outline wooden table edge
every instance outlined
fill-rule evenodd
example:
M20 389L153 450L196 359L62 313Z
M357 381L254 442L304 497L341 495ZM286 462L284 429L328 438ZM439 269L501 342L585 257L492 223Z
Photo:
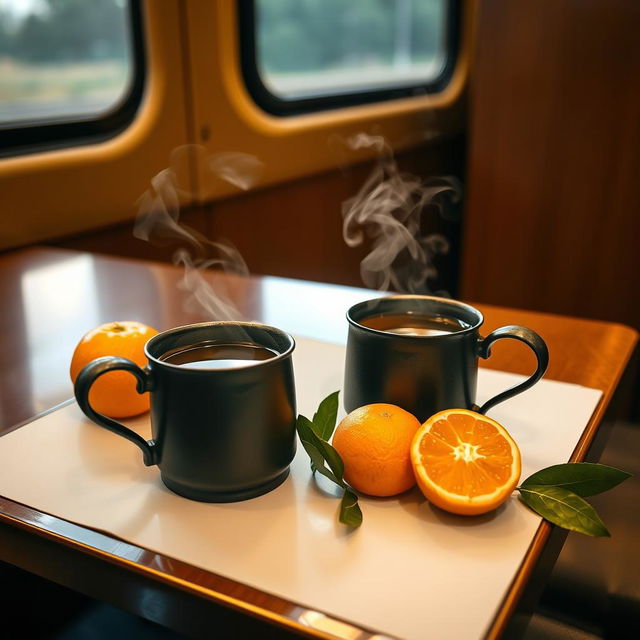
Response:
M111 541L122 548L122 545L169 559L174 563L201 570L197 567L120 539L116 535L95 530L43 512L0 495L0 521L100 558L113 564L128 568L190 593L208 598L215 602L243 612L260 619L266 619L279 626L301 632L314 637L328 639L337 637L298 622L300 617L308 609L299 604L238 582L210 571L205 572L215 579L274 598L286 604L291 610L287 613L281 613L251 603L214 588L178 577L172 574L82 541L82 531L87 531ZM542 521L500 608L486 635L491 640L501 636L514 612L536 564L553 529L549 523ZM603 415L610 403L615 389L632 355L638 334L629 328L630 343L627 355L609 389L605 390L569 461L576 462L583 460L595 435ZM379 632L368 630L350 621L337 619L333 614L321 612L329 619L362 631L359 640L374 636L383 637ZM71 403L74 399L69 399L14 426L8 431L13 431ZM17 513L21 510L32 513L34 521L40 513L52 519L52 525L46 526L41 522L35 524ZM64 524L63 528L77 529L77 537L70 537L54 527L56 523Z
M325 640L335 640L337 636L301 622L300 618L306 613L320 614L332 625L344 626L352 633L357 630L357 640L394 640L388 634L372 630L351 621L341 619L334 615L290 601L281 597L236 581L232 579L131 543L108 532L104 532L45 513L0 495L0 522L49 540L160 582L178 588L182 591L247 614L262 621L267 620L279 627L289 629L308 636ZM152 554L171 563L206 573L210 578L231 586L227 591L182 578L171 573L111 551L106 548L82 540L82 532L88 532L93 536L99 536L120 549L127 547L134 551ZM231 595L232 589L238 587L274 599L286 605L290 610L286 613L267 608ZM51 519L51 523L46 524L41 521L41 515ZM33 520L39 520L38 524L29 521L26 516L33 513ZM62 532L66 530L78 530L74 537L71 531Z
M554 528L552 524L546 521L542 520L522 563L511 585L500 609L486 635L487 640L496 640L504 633L536 565ZM625 356L609 385L607 389L602 390L602 396L568 462L580 462L584 460L595 437L599 426L614 396L614 393L632 358L638 343L639 334L635 329L619 323L608 323L625 331L628 338L628 342Z
M143 553L150 553L160 558L189 567L200 569L127 542L120 542L116 536L91 529L45 513L0 496L0 521L37 535L104 559L112 564L124 566L191 593L196 594L260 618L265 618L282 627L287 627L314 637L327 638L336 637L300 623L295 617L306 610L300 605L207 571L211 579L231 584L265 595L286 605L289 609L289 613L281 613L247 602L215 588L184 579L153 567L115 554L82 541L82 534L75 538L65 536L62 530L75 527L79 531L102 535L116 545L126 545ZM506 595L487 633L487 638L497 638L503 633L509 620L513 614L535 565L545 546L553 529L549 524L543 521L538 528L516 575L508 588ZM615 390L632 356L638 337L636 330L621 324L605 321L597 321L616 329L623 338L624 357L620 358L615 375L607 380L607 388L601 390L603 395L585 429L570 459L575 462L583 460L595 436L598 426L611 402ZM69 403L68 400L11 427L10 431L29 423ZM52 519L48 529L41 523L36 523L39 514ZM548 316L556 315L541 312L513 309L514 313L519 312ZM482 310L502 308L487 304L473 304ZM362 639L372 633L363 629ZM349 627L358 628L354 623L344 621ZM325 614L330 620L338 620L333 615ZM59 253L78 253L59 249ZM50 251L49 247L42 247L37 250ZM148 263L140 258L141 263Z
M129 569L165 583L260 619L266 619L280 627L292 629L310 636L329 640L336 637L299 622L299 618L307 609L299 604L248 586L210 571L205 572L215 579L274 598L286 604L291 610L287 613L280 613L242 600L223 591L181 578L82 541L80 535L76 538L65 535L51 526L46 528L42 523L36 524L16 514L20 509L32 512L34 521L39 514L47 515L55 523L97 534L121 546L124 544L133 549L163 557L187 567L199 568L119 539L112 534L98 531L37 510L0 495L0 521L100 558L110 563ZM519 569L509 588L504 600L486 635L486 639L493 640L501 636L514 612L536 564L553 529L549 523L542 521ZM594 438L601 420L613 397L613 392L617 386L632 356L638 340L638 333L629 327L618 325L628 332L628 345L627 352L608 388L602 391L603 395L569 461L576 462L583 460ZM360 640L372 637L388 637L345 620L340 620L331 614L324 613L327 618L361 631ZM10 432L71 403L71 398L11 427Z

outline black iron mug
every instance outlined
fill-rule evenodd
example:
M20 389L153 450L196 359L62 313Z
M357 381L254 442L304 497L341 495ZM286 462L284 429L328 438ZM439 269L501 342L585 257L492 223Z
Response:
M209 502L230 502L256 497L274 489L286 479L296 449L295 430L296 403L292 358L295 342L291 336L276 328L254 323L228 322L210 322L179 327L157 334L148 341L144 349L149 364L143 369L125 358L107 356L90 362L80 373L75 384L75 395L81 409L95 423L130 440L141 448L145 465L158 465L165 485L175 493L194 500ZM148 441L127 427L95 411L89 403L89 388L100 375L113 370L130 371L137 379L137 392L150 392L153 439ZM273 357L248 364L218 369L199 368L183 364L178 365L162 360L163 355L198 343L219 344L253 344L273 351Z
M344 388L344 406L348 412L367 404L382 402L398 405L413 414L422 422L438 411L453 408L468 408L484 413L495 405L528 389L542 377L548 365L548 349L542 338L529 328L513 325L499 328L482 338L479 331L484 319L480 311L469 305L452 299L415 295L400 295L379 298L359 303L350 308L347 314L349 329L346 353ZM537 357L537 368L529 378L492 398L479 407L475 404L478 366L478 358L489 358L492 343L503 338L516 339L528 345ZM411 316L416 314L457 323L457 329L432 335L399 334L362 325L369 319L390 314Z

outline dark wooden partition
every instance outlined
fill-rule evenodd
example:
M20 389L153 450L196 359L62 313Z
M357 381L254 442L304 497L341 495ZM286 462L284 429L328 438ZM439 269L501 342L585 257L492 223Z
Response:
M468 185L461 291L465 299L616 321L640 327L640 45L640 2L634 0L485 0L479 3L471 92Z
M463 233L462 296L475 301L617 321L640 327L640 4L634 0L484 0L478 4L476 43L470 97L467 203ZM637 637L640 606L637 595L638 562L623 540L637 540L637 524L629 514L627 498L636 488L630 484L624 492L605 494L594 501L605 520L612 525L613 539L604 544L576 535L569 536L542 599L546 610L582 628L605 630L602 637ZM601 462L632 470L638 441L637 423L618 418ZM631 376L628 388L638 411L638 378ZM563 356L552 350L551 361Z

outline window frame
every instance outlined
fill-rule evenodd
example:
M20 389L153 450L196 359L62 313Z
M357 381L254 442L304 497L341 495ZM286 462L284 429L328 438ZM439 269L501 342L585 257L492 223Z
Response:
M31 122L19 123L15 121L0 122L0 158L8 157L78 146L90 145L110 139L123 131L134 119L142 101L147 79L147 67L143 13L140 0L128 0L128 28L131 47L131 57L132 71L127 93L110 109L98 117L63 116L50 120L35 120Z
M426 83L400 84L392 87L373 89L360 89L289 99L280 98L266 87L259 72L256 41L256 11L255 0L238 0L238 41L240 45L240 63L242 75L248 92L257 105L267 113L276 116L284 117L386 101L403 98L439 93L448 85L454 73L460 52L461 31L461 0L448 0L445 18L444 44L446 59L441 71L437 77Z

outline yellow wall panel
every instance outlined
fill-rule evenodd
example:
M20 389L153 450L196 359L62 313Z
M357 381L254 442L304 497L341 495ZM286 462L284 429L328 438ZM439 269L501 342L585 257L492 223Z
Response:
M154 175L171 163L171 151L185 144L197 143L186 150L193 178L182 200L205 202L238 193L238 188L203 169L203 159L219 153L236 152L254 155L264 167L256 187L277 184L335 169L343 163L358 163L374 155L372 149L345 152L336 141L361 132L383 135L395 150L412 147L431 139L458 133L465 128L465 95L471 47L474 1L464 2L462 44L451 82L441 93L289 117L275 117L260 110L246 90L240 68L237 4L234 0L146 0L142 5L147 54L147 84L140 110L131 125L122 133L103 143L0 159L0 249L59 238L132 219L137 211L137 202Z
M181 5L179 0L149 0L143 4L143 18L147 52L147 84L139 111L132 124L123 132L107 141L96 144L0 159L0 249L36 242L114 223L135 216L137 201L147 188L151 177L169 164L169 154L174 147L188 142L187 136L181 28Z
M187 6L189 41L189 62L193 79L194 126L196 138L207 154L242 151L253 155L265 165L259 185L276 183L337 168L344 159L335 138L344 140L360 132L383 135L394 149L408 148L423 143L433 137L440 137L460 132L465 127L464 94L468 73L474 2L464 2L462 45L451 81L441 93L293 116L281 117L270 115L257 106L245 87L240 66L237 6L233 0L191 0ZM238 192L237 187L216 178L200 164L199 180L201 201ZM372 150L349 151L348 163L360 162L372 156Z

